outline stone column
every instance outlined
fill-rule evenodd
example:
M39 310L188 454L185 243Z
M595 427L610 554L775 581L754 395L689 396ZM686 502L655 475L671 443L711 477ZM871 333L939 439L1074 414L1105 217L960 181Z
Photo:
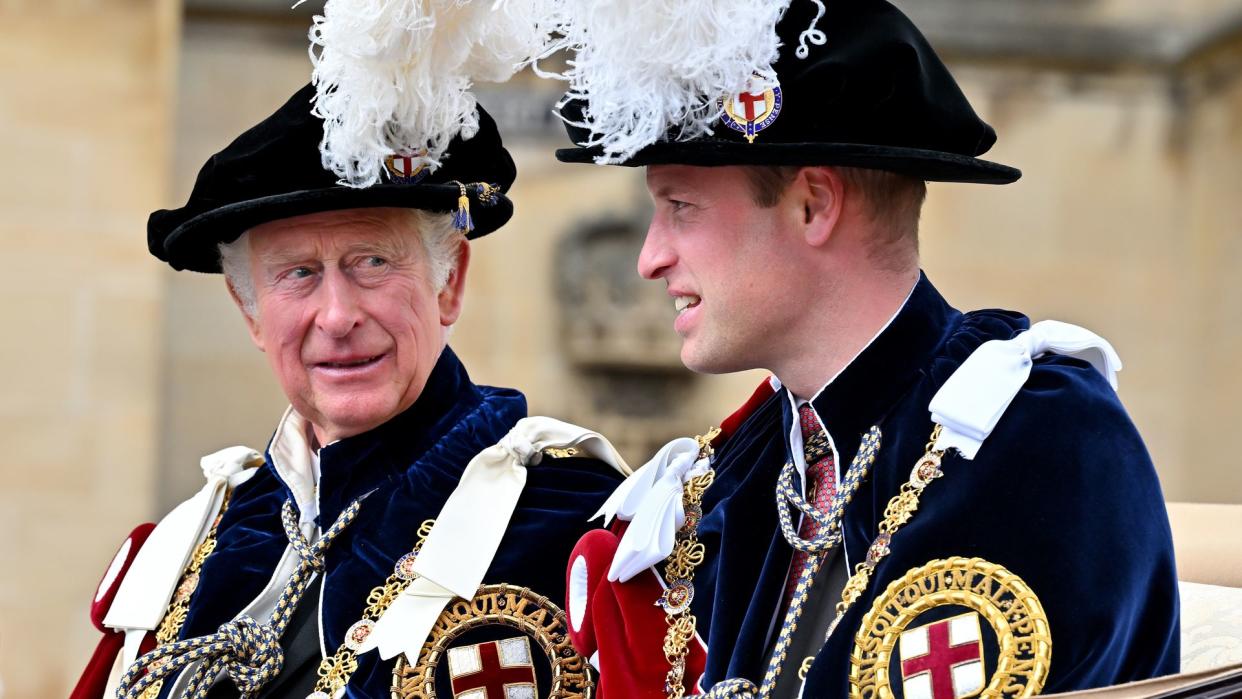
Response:
M0 46L0 202L0 328L0 366L4 367L0 400L0 558L6 570L0 578L0 692L7 699L66 696L99 637L86 616L96 585L120 542L134 525L153 516L163 270L145 251L145 219L150 210L166 202L171 89L181 7L170 0L18 2L0 4L0 24L7 30Z

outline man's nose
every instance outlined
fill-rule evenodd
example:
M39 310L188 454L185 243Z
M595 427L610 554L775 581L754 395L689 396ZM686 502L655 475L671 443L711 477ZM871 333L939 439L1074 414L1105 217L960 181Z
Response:
M638 260L637 271L643 278L654 280L663 277L676 260L676 256L666 243L664 235L654 219L648 229Z
M324 333L334 338L343 338L362 322L363 317L358 290L346 274L338 269L329 268L324 271L320 290L322 295L322 306L317 318L317 325Z

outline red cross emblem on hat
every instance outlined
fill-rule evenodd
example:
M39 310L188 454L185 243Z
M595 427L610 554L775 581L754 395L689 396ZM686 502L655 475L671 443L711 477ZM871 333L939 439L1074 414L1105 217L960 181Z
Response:
M903 632L900 637L900 653L903 687L905 699L963 699L976 696L983 690L986 682L979 619L977 612L970 612Z
M745 91L724 97L719 100L719 106L723 111L722 122L730 128L743 134L749 142L753 143L758 133L772 124L780 113L782 102L782 92L775 78L756 75L751 78Z
M447 661L454 699L532 699L537 696L537 682L531 654L529 639L525 636L511 638L465 646L449 648Z
M393 181L405 184L413 184L422 179L426 174L426 163L422 156L426 154L426 150L413 155L404 155L396 154L388 156L385 160L385 166Z

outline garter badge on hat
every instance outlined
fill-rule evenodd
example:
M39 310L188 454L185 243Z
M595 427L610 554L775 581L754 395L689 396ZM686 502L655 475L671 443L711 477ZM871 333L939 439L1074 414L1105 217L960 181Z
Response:
M414 184L426 177L428 171L424 157L428 153L425 149L414 155L405 155L393 154L384 159L385 168L391 180L396 183L403 184Z
M721 97L717 103L723 110L721 121L730 128L743 134L749 143L753 143L758 133L772 124L780 114L782 103L782 95L780 87L775 77L765 77L756 73L748 83L745 91Z
M893 695L892 684L900 683L904 699L965 699L978 696L1027 697L1039 694L1047 680L1053 644L1046 614L1034 592L1019 577L1002 567L977 558L953 558L933 561L912 570L889 585L862 620L851 657L850 685L852 698Z

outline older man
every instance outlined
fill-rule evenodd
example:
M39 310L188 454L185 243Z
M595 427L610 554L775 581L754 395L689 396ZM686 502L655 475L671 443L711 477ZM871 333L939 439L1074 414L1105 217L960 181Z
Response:
M177 269L225 273L229 291L290 403L264 455L230 449L203 460L209 485L155 528L136 532L100 589L95 616L110 633L104 644L132 664L120 679L118 696L254 697L425 696L576 696L590 689L583 662L567 645L561 609L567 553L625 466L601 437L564 423L525 417L525 399L515 390L474 385L446 341L461 312L472 239L497 230L513 213L505 194L516 172L490 117L479 108L480 130L470 139L456 138L435 172L411 168L412 159L390 158L386 180L366 188L343 187L319 164L323 125L312 113L310 85L207 162L185 206L150 216L150 251ZM102 650L76 696L98 696L107 653Z
M1104 686L1178 671L1178 603L1171 537L1159 484L1143 442L1115 394L1116 355L1106 342L1083 329L996 310L961 313L949 305L920 270L917 228L927 180L1006 184L1019 178L1018 170L978 158L996 141L917 28L886 0L772 3L766 25L757 3L726 3L678 21L694 33L659 33L659 50L642 42L647 34L613 15L605 29L586 11L567 36L580 41L566 113L577 148L557 151L561 160L645 166L655 210L637 266L642 276L667 285L686 366L708 374L764 367L774 373L719 443L710 470L678 470L676 459L654 464L666 469L629 482L621 517L633 519L621 540L607 532L588 533L573 564L583 570L591 612L574 632L583 652L599 654L604 696L677 696L696 681L714 697L923 697L1018 696ZM682 520L634 501L667 499L667 489L647 485L682 476L686 516L674 547L642 538ZM773 54L756 47L759 64L722 79L717 93L698 82L745 53L737 40L748 32ZM653 57L631 81L622 52ZM660 587L645 569L668 554ZM631 18L635 24L664 21L645 8ZM706 645L706 662L696 658L695 630Z

